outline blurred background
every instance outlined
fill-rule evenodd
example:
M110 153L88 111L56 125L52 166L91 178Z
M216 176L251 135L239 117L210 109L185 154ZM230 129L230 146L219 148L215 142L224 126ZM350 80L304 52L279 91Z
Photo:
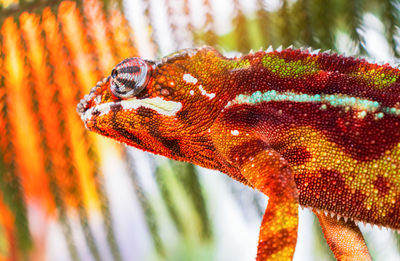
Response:
M330 49L341 54L367 57L381 61L396 61L400 53L399 14L400 2L396 0L192 0L96 0L74 1L40 0L0 0L0 260L116 260L153 261L158 260L231 261L254 260L261 218L267 203L267 198L216 172L169 160L133 149L86 131L75 110L77 102L96 82L109 74L113 66L122 59L134 56L155 59L179 49L207 44L214 46L227 55L279 46L310 47L325 50ZM294 260L334 260L323 238L319 225L309 210L301 210L299 236ZM374 260L400 260L399 236L391 231L360 225Z

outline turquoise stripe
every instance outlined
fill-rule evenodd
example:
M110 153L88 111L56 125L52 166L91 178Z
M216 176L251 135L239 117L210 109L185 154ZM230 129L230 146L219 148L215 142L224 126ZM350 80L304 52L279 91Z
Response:
M245 95L241 94L227 104L226 108L236 104L257 104L262 102L277 101L283 101L311 103L320 103L334 107L351 108L358 111L373 112L381 111L385 114L377 113L376 118L380 119L386 114L400 116L400 109L392 107L381 107L380 102L339 94L317 94L313 95L305 94L300 94L292 92L278 92L274 90L271 90L264 93L257 91L250 95ZM322 109L327 108L324 105Z

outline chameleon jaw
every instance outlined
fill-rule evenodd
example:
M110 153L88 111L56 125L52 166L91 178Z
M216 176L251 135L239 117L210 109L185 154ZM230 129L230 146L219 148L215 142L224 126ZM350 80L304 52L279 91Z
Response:
M78 111L82 120L83 120L85 124L95 115L100 116L108 114L114 106L122 109L120 110L135 110L141 107L147 108L151 109L155 111L159 114L166 116L175 116L178 111L182 108L182 104L180 102L170 101L165 100L159 97L154 98L136 99L136 98L114 102L109 102L97 105L92 107L85 110L82 109ZM84 108L84 102L81 101L81 107Z

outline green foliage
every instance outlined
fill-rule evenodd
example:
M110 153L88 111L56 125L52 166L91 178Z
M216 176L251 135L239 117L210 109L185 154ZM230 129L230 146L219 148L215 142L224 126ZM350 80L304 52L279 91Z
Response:
M335 42L339 31L345 31L353 42L357 45L360 53L365 55L363 40L360 36L360 31L364 30L363 17L366 13L371 13L379 18L385 26L384 34L395 55L399 54L398 42L399 36L399 9L400 5L398 0L373 1L359 0L350 1L340 0L335 1L315 0L304 0L290 1L284 0L276 11L268 11L263 1L257 1L258 8L252 16L245 16L240 9L236 9L236 16L232 18L233 27L231 32L225 35L217 35L209 30L205 32L195 32L196 36L195 41L214 45L216 36L219 47L225 50L234 50L246 53L251 48L257 49L271 45L277 47L281 45L285 47L293 44L295 47L308 46L325 50L329 49L336 50ZM212 21L208 20L207 28L213 27ZM214 40L210 40L211 33Z
M166 161L157 167L155 174L157 183L160 189L161 194L171 218L180 234L185 237L190 241L207 241L212 239L212 232L204 197L201 189L201 185L198 179L196 169L193 165L186 163L170 161Z
M399 57L400 51L397 45L395 36L399 28L400 21L399 20L399 15L400 1L398 0L384 0L382 6L383 10L382 15L383 23L385 24L386 32L386 37L396 57Z
M144 214L147 225L153 242L153 244L157 254L162 257L166 257L166 253L164 244L160 237L159 230L159 225L156 219L156 215L152 205L151 200L149 196L143 188L139 180L136 169L135 161L130 155L124 147L124 156L126 161L132 184Z
M171 162L172 169L176 174L178 179L182 185L193 206L193 208L197 211L197 215L200 222L200 234L201 238L207 240L212 238L212 231L210 222L207 210L206 202L203 193L201 189L201 185L199 180L197 170L195 166L191 164L180 162Z

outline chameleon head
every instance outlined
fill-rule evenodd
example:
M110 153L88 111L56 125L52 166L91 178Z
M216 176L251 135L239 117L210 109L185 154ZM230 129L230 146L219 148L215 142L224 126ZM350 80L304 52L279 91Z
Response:
M164 58L158 62L149 61L138 58L129 58L116 65L109 76L100 81L78 105L77 110L88 129L144 150L174 158L183 160L193 156L189 145L201 136L202 141L206 141L207 131L224 106L228 95L222 86L227 86L221 75L226 59L213 49L209 47L205 48L184 50Z

